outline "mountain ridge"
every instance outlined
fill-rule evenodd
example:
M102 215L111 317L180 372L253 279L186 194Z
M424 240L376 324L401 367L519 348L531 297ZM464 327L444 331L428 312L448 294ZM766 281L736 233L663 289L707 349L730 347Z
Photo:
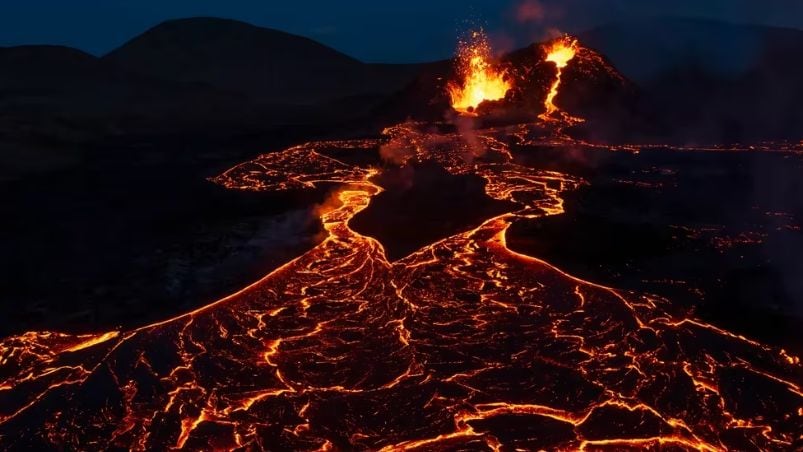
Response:
M708 19L668 16L636 21L617 21L598 26L577 34L583 44L604 54L627 76L641 84L648 83L658 75L679 65L693 61L716 75L744 72L759 56L764 47L774 45L781 41L795 41L803 43L803 30L765 25L751 24L738 24Z
M165 79L193 82L202 82L220 89L247 93L251 99L261 102L312 104L350 96L379 93L384 94L402 87L417 69L417 65L375 65L362 62L337 50L305 37L229 19L201 18L190 18L164 22L146 31L103 57L103 60L133 72Z

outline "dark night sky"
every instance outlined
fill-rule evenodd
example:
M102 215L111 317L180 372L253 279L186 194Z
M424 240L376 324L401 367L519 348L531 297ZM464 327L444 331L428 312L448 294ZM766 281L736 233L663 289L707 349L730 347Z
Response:
M441 58L452 54L456 34L474 24L484 25L494 34L517 44L542 38L547 29L554 28L569 32L580 31L609 21L664 15L712 18L731 22L764 24L803 28L803 0L461 0L410 0L398 1L334 0L257 1L235 0L222 1L200 0L5 0L0 8L0 45L39 44L58 44L76 47L95 54L103 54L150 27L166 19L197 16L213 16L243 20L257 25L281 29L313 38L366 61L408 62ZM523 23L515 17L523 2L528 2L528 22Z

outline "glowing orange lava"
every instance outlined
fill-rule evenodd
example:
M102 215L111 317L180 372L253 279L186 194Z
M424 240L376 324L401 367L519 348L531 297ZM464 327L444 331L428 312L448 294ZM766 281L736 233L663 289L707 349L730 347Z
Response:
M575 39L568 37L564 37L553 42L547 51L546 61L554 63L557 69L557 74L544 103L546 111L539 117L543 120L548 120L561 110L553 103L559 91L561 83L563 69L567 66L569 62L575 58L578 50L578 45ZM566 119L570 118L567 115Z
M506 78L505 72L492 64L491 49L485 34L480 30L472 33L469 41L461 42L458 52L458 75L463 78L462 83L450 82L447 87L452 107L460 113L473 115L476 108L483 102L503 99L511 88L511 84Z
M487 129L478 131L477 140L488 152L469 162L464 157L469 146L460 134L432 132L432 124L407 123L386 129L383 138L308 143L258 157L224 172L213 181L229 189L268 192L295 191L336 184L335 200L316 211L326 235L321 243L240 291L195 311L130 331L78 336L43 331L0 339L0 450L517 450L797 450L803 439L803 369L799 357L703 322L664 299L584 281L536 257L520 254L507 246L507 231L515 222L564 213L564 197L588 182L568 174L520 165L513 153L549 143L529 140L537 130ZM425 246L398 261L389 261L381 243L350 228L349 222L384 190L374 181L382 169L348 162L374 153L389 140L411 144L407 162L435 161L452 175L476 175L486 180L485 195L510 204L510 210L470 229Z

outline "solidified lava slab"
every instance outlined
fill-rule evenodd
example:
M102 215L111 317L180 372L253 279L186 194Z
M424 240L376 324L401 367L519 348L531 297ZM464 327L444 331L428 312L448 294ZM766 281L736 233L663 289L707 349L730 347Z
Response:
M427 133L409 123L389 130L386 139L311 143L264 156L226 171L216 182L236 190L302 189L335 183L341 187L319 211L327 235L319 245L242 290L197 311L130 331L118 331L82 336L36 331L0 341L0 441L4 449L149 450L184 449L298 450L468 450L559 449L785 450L800 446L803 429L803 396L799 358L692 318L668 301L654 296L617 290L571 276L545 261L509 250L505 233L515 219L562 214L563 196L585 182L573 176L516 165L509 148L532 146L525 131L485 130L476 136L488 153L467 158L471 150L460 135ZM373 151L391 139L417 143L403 163L434 160L451 174L483 177L488 197L515 205L510 211L488 218L478 226L441 239L391 263L380 241L351 230L348 223L383 190L372 181L380 169L346 163L326 155L325 148Z
M350 222L350 227L358 233L378 239L383 245L387 257L393 262L431 243L479 225L487 219L515 209L515 204L490 198L485 191L486 180L476 175L452 175L437 164L426 162L418 165L386 169L381 176L377 176L374 181L383 188L383 192L375 196L368 208L357 214Z

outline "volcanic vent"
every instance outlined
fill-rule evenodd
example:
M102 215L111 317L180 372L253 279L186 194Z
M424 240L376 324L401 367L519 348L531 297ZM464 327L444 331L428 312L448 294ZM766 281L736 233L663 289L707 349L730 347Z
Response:
M484 34L479 30L460 43L455 60L433 64L414 82L384 105L377 114L390 124L409 118L420 120L437 121L456 116L469 116L487 124L511 124L547 122L563 126L579 123L584 119L590 121L589 128L602 116L607 121L626 117L628 108L633 105L637 90L633 84L619 73L602 55L584 46L575 37L563 36L547 42L535 44L496 58Z
M463 114L475 115L475 110L485 102L503 100L512 87L505 69L494 63L490 45L484 32L480 30L472 33L469 39L460 43L456 65L457 65L456 74L460 80L451 81L446 84L452 108Z

